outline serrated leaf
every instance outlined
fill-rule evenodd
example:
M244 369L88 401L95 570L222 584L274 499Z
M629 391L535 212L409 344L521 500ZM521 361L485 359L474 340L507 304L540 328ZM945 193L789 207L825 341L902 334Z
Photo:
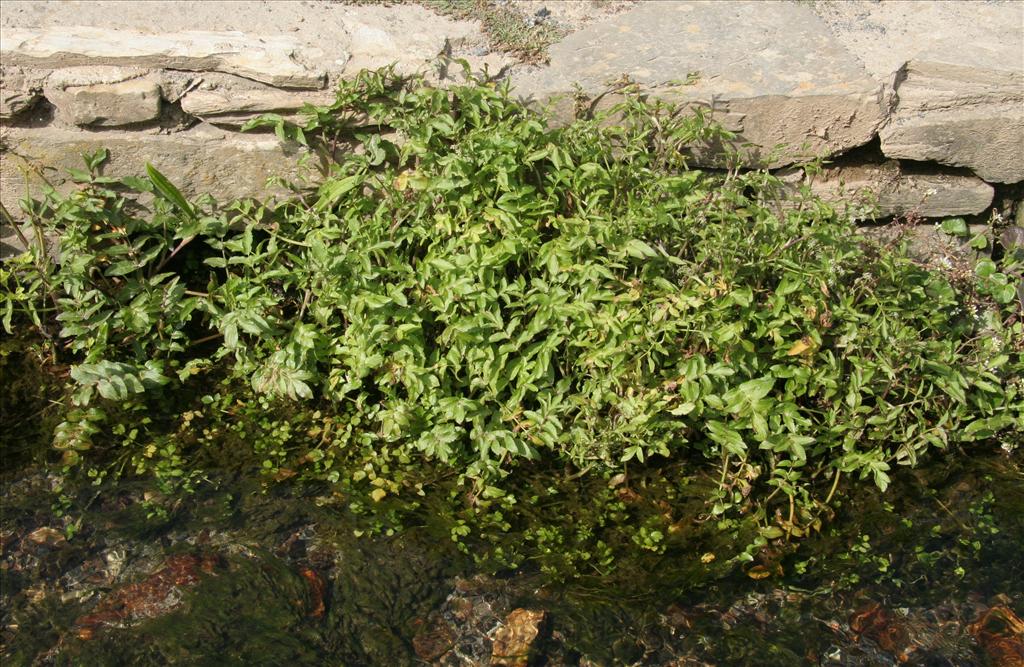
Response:
M743 456L746 452L746 446L739 432L719 421L714 420L710 420L706 422L709 437L715 442L721 445L728 453L738 456Z
M743 383L738 387L740 391L749 402L753 403L765 397L770 393L774 386L775 378L768 376L760 377Z
M630 256L637 258L645 258L656 257L658 253L646 243L638 239L632 239L626 243L625 249Z
M104 273L105 276L112 277L122 276L132 272L137 268L135 261L131 260L123 260L112 264Z
M320 186L318 200L314 207L315 210L322 212L332 207L347 193L355 189L357 185L361 184L363 176L359 174L355 174L343 178L329 181Z

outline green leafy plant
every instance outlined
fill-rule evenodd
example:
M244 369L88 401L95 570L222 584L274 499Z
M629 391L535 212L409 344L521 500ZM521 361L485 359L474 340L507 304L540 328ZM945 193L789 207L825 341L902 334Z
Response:
M248 391L209 400L226 412L256 401L301 401L331 417L331 435L312 447L287 433L233 441L261 458L269 475L287 470L337 483L340 472L323 461L343 458L350 448L438 461L471 485L476 499L531 459L563 463L577 474L618 471L630 466L682 461L715 481L707 499L711 517L754 513L773 535L799 536L814 528L843 478L868 479L885 491L893 465L912 465L933 450L998 439L1016 444L1022 438L1022 320L993 269L979 268L990 299L979 308L945 276L916 264L902 250L865 242L845 216L817 199L782 205L777 180L765 171L713 173L687 168L693 146L727 136L701 115L624 90L624 101L605 113L557 128L486 80L442 90L382 69L341 83L334 105L307 108L307 122L296 125L272 115L255 121L311 148L323 178L284 203L189 201L152 166L145 179L100 176L102 156L90 156L78 191L24 204L32 225L61 239L57 265L39 243L4 270L5 326L15 318L55 334L55 345L72 363L74 410L58 431L57 446L80 455L123 416L173 397L211 395L210 382L248 383ZM204 447L173 446L156 422L124 442L142 472L157 469L146 461L162 451L165 479L183 476ZM412 490L374 467L371 503ZM635 540L643 549L661 549L662 530L646 524ZM157 195L147 208L136 203L140 192Z

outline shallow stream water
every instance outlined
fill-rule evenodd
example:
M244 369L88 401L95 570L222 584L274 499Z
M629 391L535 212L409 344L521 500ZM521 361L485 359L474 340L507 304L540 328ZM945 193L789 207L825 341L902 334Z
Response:
M847 497L823 531L765 561L760 569L711 563L709 554L683 548L620 555L615 572L557 579L526 566L510 572L485 574L427 521L388 537L355 537L358 521L324 487L261 483L253 477L224 478L152 517L142 488L126 484L77 488L70 508L53 504L53 477L32 468L4 482L2 527L2 656L4 665L487 665L495 632L513 608L543 609L549 619L532 663L551 665L889 665L1007 665L1024 640L1004 621L1024 615L1024 476L1019 459L990 453L901 472L885 496L864 485Z

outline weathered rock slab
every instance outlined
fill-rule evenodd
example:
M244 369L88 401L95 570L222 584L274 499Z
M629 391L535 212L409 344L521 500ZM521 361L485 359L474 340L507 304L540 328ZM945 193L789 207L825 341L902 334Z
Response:
M500 67L493 55L477 56L478 48L489 44L478 21L452 19L412 2L369 3L361 4L331 0L313 0L270 2L263 0L147 0L143 2L127 2L123 0L5 0L3 17L0 21L0 37L7 43L9 30L46 30L68 26L82 26L155 35L176 34L197 29L254 36L285 36L297 45L292 54L293 60L313 71L325 70L331 81L350 76L361 68L396 64L399 71L409 72L426 67L441 52L468 59L477 69L483 60L491 62L492 72Z
M201 90L189 91L180 101L184 112L199 116L209 116L229 113L292 110L300 109L304 102L303 96L292 92L274 89L260 90Z
M476 71L487 61L494 72L504 65L513 62L512 58L498 54L483 56L475 54L476 47L486 42L476 21L454 21L413 3L403 3L393 7L368 5L346 7L343 16L345 38L344 45L351 57L345 65L343 75L349 77L364 68L373 69L394 64L400 74L432 70L431 66L440 54L445 53L468 60Z
M591 25L550 48L550 67L513 76L515 91L524 98L547 100L561 95L566 101L557 107L560 113L570 113L576 83L586 96L602 94L611 81L627 77L655 95L685 103L711 107L714 117L738 134L737 144L751 143L743 152L748 162L771 167L787 165L810 156L833 155L870 141L883 120L882 83L871 78L853 56L835 43L832 34L810 8L798 3L662 1L642 4L610 21ZM709 161L699 157L698 165Z
M42 77L38 75L28 74L18 68L3 67L0 71L0 120L9 120L32 108L40 98L42 90Z
M146 163L151 163L165 175L188 197L211 192L220 200L251 196L262 198L281 193L280 189L266 187L267 179L273 176L293 178L305 173L298 166L293 147L282 145L274 136L226 133L207 126L200 126L187 131L167 135L117 131L95 132L49 128L7 128L4 138L7 148L0 166L0 201L14 216L20 211L19 202L28 186L31 193L38 197L43 185L38 170L59 190L68 191L74 187L65 171L69 168L83 169L81 154L107 148L110 152L110 158L103 171L108 176L144 175Z
M161 90L159 84L152 80L134 79L117 83L70 87L58 92L53 90L46 97L55 106L60 117L74 125L115 127L154 120L159 117L161 105Z
M846 0L816 0L809 6L826 24L836 40L864 65L869 74L879 81L887 81L907 62L913 60L943 60L981 69L1024 69L1024 4L1018 0L985 0L969 2L958 2L927 0L907 1Z
M882 151L889 157L922 161L934 161L944 164L969 168L988 182L1011 183L1024 180L1024 75L1021 71L988 69L926 61L910 61L898 74L895 83L896 105L890 119L880 132Z
M225 88L206 90L200 88L186 93L181 100L181 107L184 112L216 124L239 126L254 117L264 113L275 112L285 114L294 114L307 103L323 105L334 101L334 95L322 93L301 93L270 88L258 89L240 89Z
M302 43L294 38L285 36L259 36L237 32L191 31L158 34L80 26L54 26L43 30L15 29L5 31L0 53L6 64L40 68L59 68L90 65L108 65L226 72L280 87L315 89L321 88L325 81L325 73L308 67L297 61L294 54L302 50Z
M69 88L108 84L114 84L133 79L139 78L147 74L147 69L98 65L100 66L84 66L56 69L48 72L46 76L44 93L48 96L55 90L62 91Z
M945 173L935 169L905 169L895 159L879 164L853 164L825 169L808 182L812 194L844 207L851 206L867 209L874 208L876 217L883 218L910 214L924 218L935 218L979 214L991 205L994 195L994 188L977 177L961 173Z

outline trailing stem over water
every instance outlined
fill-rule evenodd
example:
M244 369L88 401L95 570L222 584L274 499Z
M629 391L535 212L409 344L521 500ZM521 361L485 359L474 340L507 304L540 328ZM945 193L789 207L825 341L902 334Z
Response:
M158 172L118 179L100 176L104 154L87 156L88 170L76 173L80 189L24 203L33 227L61 240L56 265L41 242L2 266L4 324L8 331L35 326L58 360L71 366L66 416L53 437L67 467L153 475L169 487L193 484L228 442L233 459L256 458L271 476L358 482L371 499L420 493L429 481L395 473L427 461L466 483L471 503L504 497L527 460L567 467L565 475L620 475L636 462L707 477L703 499L710 517L746 513L772 536L804 534L847 480L867 480L886 490L892 465L913 464L927 452L997 442L1011 452L1022 442L1024 325L1006 277L1020 259L1008 254L976 278L957 282L910 259L902 248L866 242L845 215L815 198L781 203L776 180L765 171L713 173L687 168L687 151L728 135L701 115L644 97L627 85L609 113L556 127L487 80L441 90L384 69L341 83L335 104L306 109L307 122L297 125L269 115L253 123L308 146L323 178L283 202L188 200ZM644 546L657 549L660 531L651 527ZM137 202L140 192L156 195L146 207Z

